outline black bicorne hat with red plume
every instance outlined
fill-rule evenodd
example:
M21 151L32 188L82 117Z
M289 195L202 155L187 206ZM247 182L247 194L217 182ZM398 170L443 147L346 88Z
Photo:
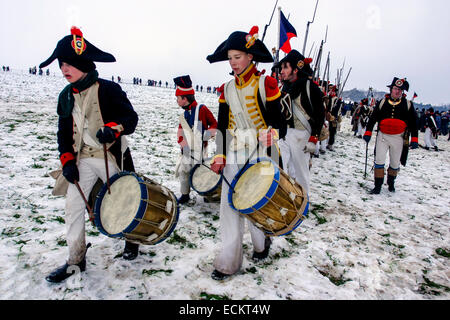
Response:
M391 84L386 87L391 88L394 86L398 87L399 89L408 91L409 89L409 84L406 78L401 79L396 77L395 76Z
M70 35L66 36L59 41L55 49L50 57L39 65L40 69L49 65L56 59L58 59L60 64L65 62L85 72L91 71L91 69L95 69L94 61L99 62L115 62L116 60L114 56L97 48L83 37L83 34L80 29L72 26Z
M267 48L262 41L258 39L258 34L259 28L255 26L251 28L250 33L239 31L234 32L221 44L220 44L213 54L207 56L207 60L211 63L219 62L228 60L228 50L237 50L245 52L253 55L253 61L258 62L264 63L268 63L273 62L273 58L271 54Z
M276 68L280 68L283 63L289 62L290 65L293 69L296 68L302 73L307 76L311 76L313 75L313 71L310 65L313 59L309 58L305 58L301 53L296 50L291 50L285 57L276 64L275 65Z

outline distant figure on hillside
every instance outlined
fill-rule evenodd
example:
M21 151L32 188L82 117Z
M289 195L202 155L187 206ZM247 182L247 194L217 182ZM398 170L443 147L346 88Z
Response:
M448 112L444 111L441 116L441 129L440 127L441 133L444 136L446 136L448 133L449 115Z
M395 192L394 184L401 164L406 165L406 158L408 150L409 137L411 136L411 149L418 149L418 139L417 116L413 103L407 99L404 90L408 91L410 85L406 80L395 77L389 87L391 92L385 98L378 102L373 111L367 124L367 128L363 138L368 144L371 139L373 127L378 123L378 130L375 149L374 189L369 193L374 194L380 194L384 179L386 155L388 152L390 161L388 171L387 182L390 192Z
M438 146L437 148L436 140L438 137L438 126L436 122L435 113L434 115L434 110L432 107L427 110L425 118L425 132L424 137L425 149L428 150L433 147L435 151L438 151Z

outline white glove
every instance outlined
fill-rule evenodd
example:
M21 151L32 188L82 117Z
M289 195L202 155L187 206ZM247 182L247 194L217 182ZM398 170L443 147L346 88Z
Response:
M305 147L303 151L306 152L310 152L308 153L314 154L316 150L316 144L312 142L308 142Z

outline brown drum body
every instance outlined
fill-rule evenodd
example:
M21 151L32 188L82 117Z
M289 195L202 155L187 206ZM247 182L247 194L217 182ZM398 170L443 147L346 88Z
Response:
M229 197L229 202L232 207L250 220L267 235L272 236L278 236L288 234L298 227L305 218L308 212L308 198L305 189L290 177L270 159L258 159L247 166L240 175L238 174L231 184L234 191L230 188Z
M179 212L177 200L173 192L159 184L141 175L129 172L120 172L110 178L110 184L111 194L108 194L106 185L103 186L97 197L95 208L95 222L100 231L109 237L126 239L128 241L142 244L153 245L165 240L174 230L178 220Z

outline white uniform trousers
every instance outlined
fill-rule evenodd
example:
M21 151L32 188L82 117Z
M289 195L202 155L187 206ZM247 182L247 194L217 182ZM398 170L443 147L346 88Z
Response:
M303 151L310 137L308 130L301 130L290 128L288 130L285 139L281 139L279 143L284 169L284 170L288 175L296 180L306 191L309 195L310 177L310 172L309 165L311 157L311 153Z
M360 120L356 120L358 121L358 128L357 135L359 136L363 136L366 130L366 128L362 126L361 122Z
M228 196L229 186L223 181L222 186L220 208L220 224L221 248L219 253L214 260L214 265L215 269L225 274L231 275L239 271L242 265L243 259L243 249L242 245L245 226L245 221L247 221L248 228L250 232L253 245L255 252L263 252L265 248L265 236L264 232L258 229L254 224L239 213L231 208L228 201ZM227 156L227 163L224 169L223 173L226 179L231 183L239 170L238 163L242 166L246 162L237 162L237 160L234 152L229 152Z
M430 128L426 128L424 135L424 142L426 147L433 147L437 146L435 140L434 136L433 138L432 130Z
M403 133L399 134L392 135L388 134L383 134L380 130L377 135L376 145L376 149L375 164L380 166L385 164L386 159L386 155L389 151L390 166L392 169L396 170L400 168L400 161L403 148Z
M69 255L68 264L77 264L84 258L86 249L85 238L85 215L86 205L80 193L75 185L70 183L68 189L66 197L65 213L66 239L69 250ZM106 172L104 159L94 158L82 158L79 162L78 167L80 180L79 185L84 195L87 199L98 178L106 183ZM118 172L116 164L108 160L109 173L111 177Z

